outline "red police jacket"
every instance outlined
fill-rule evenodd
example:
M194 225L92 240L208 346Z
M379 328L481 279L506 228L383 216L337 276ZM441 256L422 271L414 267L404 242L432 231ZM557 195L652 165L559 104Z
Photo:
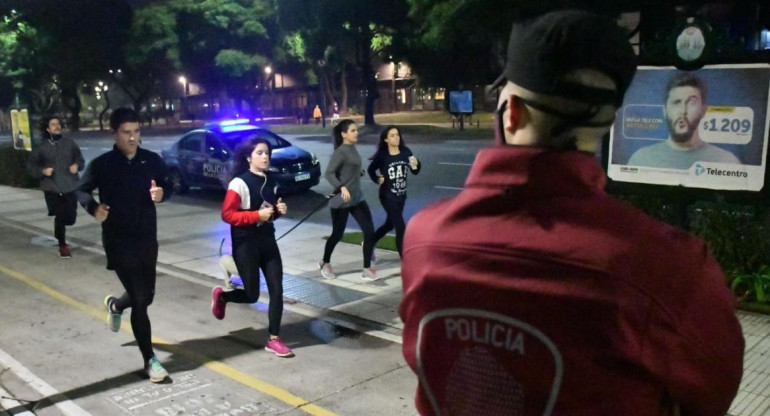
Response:
M603 192L606 177L593 155L575 151L556 152L540 148L500 146L480 151L468 177L465 189L456 197L423 210L410 220L404 240L402 272L404 296L399 312L404 323L403 350L407 362L418 376L417 407L421 415L441 416L522 415L618 416L670 415L676 403L685 415L724 416L741 381L744 341L724 275L702 241L650 217Z

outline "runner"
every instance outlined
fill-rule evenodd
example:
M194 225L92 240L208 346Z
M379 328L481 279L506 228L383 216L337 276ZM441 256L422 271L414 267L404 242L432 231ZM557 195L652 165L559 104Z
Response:
M126 292L119 298L109 295L103 300L108 313L108 321L111 331L119 332L122 312L131 307L131 326L143 359L145 371L152 382L161 382L169 375L154 354L151 342L151 325L147 309L154 299L158 250L156 204L168 199L171 194L164 194L168 176L165 164L159 155L139 147L140 139L139 115L133 109L121 108L112 112L110 122L115 144L113 149L90 162L84 173L77 190L77 196L80 203L96 220L102 223L102 239L107 259L107 269L115 271ZM99 189L99 203L95 200L92 194L95 189Z
M54 216L54 235L57 240L59 248L59 257L64 258L71 258L71 253L66 240L66 226L74 225L77 214L77 200L75 192L78 182L78 172L83 170L85 163L80 149L73 140L62 136L62 130L61 119L57 116L51 116L43 119L41 125L43 139L34 149L27 163L27 169L32 176L40 181L40 188L43 190L49 216Z
M406 225L403 217L403 213L407 194L407 172L411 171L415 175L419 173L421 166L417 159L406 145L399 129L395 126L388 126L381 132L377 151L371 158L367 171L371 179L379 185L379 199L387 215L385 222L375 232L374 245L390 231L395 228L396 234L396 245L400 257L402 254L402 247L403 237Z
M272 352L281 357L290 357L294 355L291 349L285 345L279 337L280 326L283 310L283 269L281 256L276 241L273 220L287 212L287 206L280 198L276 198L274 181L267 175L272 149L268 142L260 138L251 138L237 148L234 158L233 176L229 184L222 209L222 220L231 225L231 236L234 260L242 278L244 288L227 291L217 285L212 291L212 313L218 319L224 319L226 303L256 303L260 294L260 270L264 274L270 298L268 310L269 328L269 337L265 346L266 351Z
M355 146L358 139L358 128L354 121L345 119L333 128L334 150L324 175L334 189L337 195L330 200L330 204L333 230L325 245L323 259L319 264L322 276L327 279L335 279L336 275L330 263L332 253L336 245L342 238L349 214L352 214L364 233L363 250L363 261L362 280L373 281L378 279L376 270L371 267L371 260L374 244L374 232L371 212L361 190L360 178L364 173L361 169L362 165L361 158Z

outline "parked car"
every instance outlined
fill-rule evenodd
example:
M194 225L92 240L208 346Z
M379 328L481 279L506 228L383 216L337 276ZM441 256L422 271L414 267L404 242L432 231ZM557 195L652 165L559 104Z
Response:
M207 124L185 134L168 149L162 151L162 155L169 169L170 182L175 193L184 193L191 187L197 187L213 189L224 189L227 185L227 175L232 165L231 159L237 146L248 138L255 136L265 139L272 145L272 152L269 170L278 185L277 193L284 194L303 191L319 184L321 173L320 164L316 156L301 148L293 145L278 135L258 126L249 123L249 119L239 119Z

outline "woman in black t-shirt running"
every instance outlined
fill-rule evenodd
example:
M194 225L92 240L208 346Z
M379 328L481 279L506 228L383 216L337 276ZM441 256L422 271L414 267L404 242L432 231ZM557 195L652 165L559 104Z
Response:
M409 171L416 175L420 172L421 166L419 161L405 144L399 129L395 126L388 126L381 132L377 150L371 158L367 171L371 179L380 186L379 191L379 199L387 215L386 221L375 232L375 244L389 232L395 228L397 249L401 257L403 237L406 225L403 216L403 212L407 194L407 175Z

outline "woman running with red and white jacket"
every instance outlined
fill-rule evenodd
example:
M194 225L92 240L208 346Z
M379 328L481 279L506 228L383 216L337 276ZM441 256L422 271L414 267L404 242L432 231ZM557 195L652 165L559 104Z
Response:
M265 277L270 299L268 310L269 328L269 338L264 349L282 357L294 356L292 352L279 338L279 333L283 310L283 275L282 260L276 241L273 220L287 211L287 205L275 195L275 186L267 171L270 161L271 145L262 138L250 138L236 149L232 174L232 179L229 183L222 209L222 220L231 225L231 234L233 258L243 281L243 288L226 291L221 287L215 287L212 291L212 313L218 319L223 319L225 315L225 307L228 302L252 304L258 300L260 293L259 279L261 270Z

